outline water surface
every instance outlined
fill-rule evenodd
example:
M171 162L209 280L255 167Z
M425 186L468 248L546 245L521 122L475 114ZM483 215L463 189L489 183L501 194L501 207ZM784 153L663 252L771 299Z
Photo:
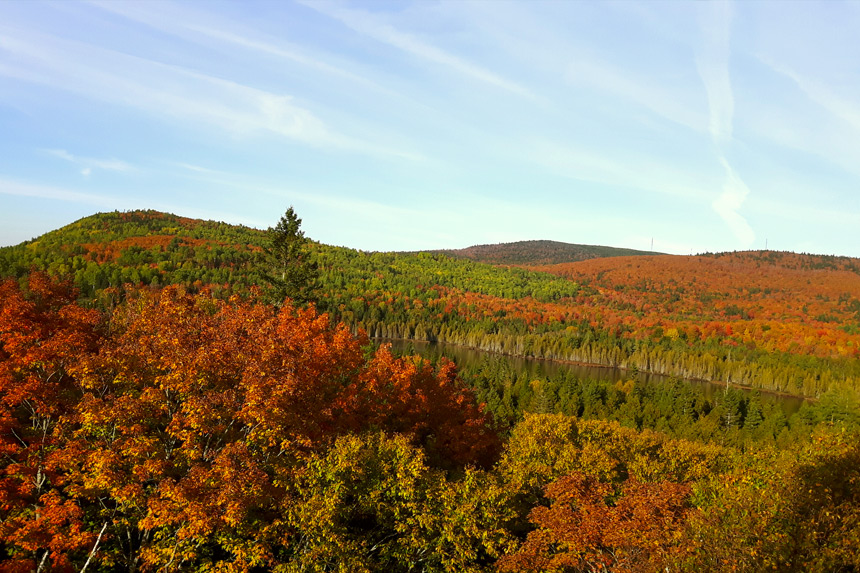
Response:
M382 339L373 339L377 344L390 343L395 353L413 352L429 359L434 359L443 356L455 362L461 369L478 365L489 356L506 360L515 372L525 372L534 377L552 377L565 370L579 380L595 380L613 383L632 379L640 383L647 383L672 380L670 376L625 370L620 368L511 356L440 342ZM762 401L781 404L786 416L796 413L804 402L803 398L778 394L759 390ZM708 400L712 400L717 394L726 390L725 385L696 379L685 379L686 382L700 389ZM746 392L754 391L747 387L735 386Z

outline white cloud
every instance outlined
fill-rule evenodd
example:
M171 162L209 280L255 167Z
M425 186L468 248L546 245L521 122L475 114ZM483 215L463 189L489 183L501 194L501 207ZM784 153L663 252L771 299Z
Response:
M189 9L189 5L179 5L168 2L160 2L158 11L154 10L149 2L114 2L92 1L91 4L109 12L177 36L185 40L200 42L206 39L273 56L281 60L294 63L387 93L391 92L363 76L338 66L329 63L316 56L307 55L307 49L292 44L281 39L264 39L262 33L257 30L237 30L236 22L229 22L217 19L208 11L200 11Z
M749 104L751 109L747 115L746 128L758 138L768 141L783 148L800 152L805 155L813 156L831 165L837 166L850 176L849 180L856 188L857 178L860 174L860 143L856 129L847 122L843 121L819 106L812 108L801 106L791 108L775 106L769 101L756 101ZM784 175L785 170L776 165L777 177Z
M846 234L853 232L860 240L860 197L855 196L849 204L845 204L842 210L821 207L808 204L791 204L781 200L751 198L749 202L749 210L775 220L792 221L791 227L807 227L814 225L824 228L839 228L844 230ZM808 194L813 196L815 192L807 189Z
M732 12L732 5L726 1L701 2L699 13L702 35L702 45L696 57L697 68L707 93L710 113L709 129L716 143L731 140L734 108L734 100L729 71L730 43Z
M726 180L721 194L713 201L712 206L719 216L723 219L739 242L746 248L750 247L755 241L755 234L745 218L739 212L750 192L747 186L727 161L721 158L721 162L726 171Z
M93 168L112 171L127 172L136 171L136 168L126 162L116 159L100 159L78 156L74 155L63 149L45 149L44 151L49 154L72 163L79 165L83 167L81 171L82 175L87 176L91 174Z
M402 31L364 11L353 10L323 2L299 0L300 3L342 23L357 32L399 49L418 58L449 68L459 73L479 81L529 99L537 99L536 95L529 89L517 83L507 79L489 70L443 50Z
M241 136L263 133L275 134L306 145L379 156L415 160L422 156L405 150L392 148L335 131L308 109L295 103L292 97L259 89L228 80L145 59L40 35L25 36L12 29L0 29L0 47L13 57L17 65L0 67L0 73L21 79L80 94L96 100L134 108L165 119L196 122Z
M681 86L665 87L653 79L638 78L628 70L621 70L604 61L600 61L592 57L578 57L576 61L568 66L566 76L569 81L577 85L584 85L600 90L613 96L638 105L667 120L698 132L708 132L708 118L703 114L680 103L679 93Z
M711 136L718 150L718 158L726 173L722 191L711 203L712 208L722 218L738 241L747 249L755 241L755 233L740 211L751 191L726 158L725 148L732 143L734 107L734 96L730 78L731 32L733 6L728 0L699 3L699 15L702 44L696 58L697 67L708 97L710 117L709 125Z
M50 154L60 158L71 162L75 162L75 157L71 154L64 150L58 149L46 149L45 151Z
M121 198L80 192L59 187L25 183L0 177L0 195L6 195L48 199L92 205L100 208L117 209L122 208L124 202Z
M808 98L819 105L830 113L838 120L860 131L860 102L851 100L835 92L832 88L817 80L800 74L786 65L775 63L768 58L760 55L759 59L764 63L780 74L791 79Z
M171 164L196 173L213 174L220 174L224 173L224 172L204 167L197 165L179 162L175 162Z
M103 210L118 210L151 209L185 216L218 221L227 221L237 224L242 224L253 227L264 228L260 221L240 216L233 212L217 211L199 207L196 203L191 205L177 204L154 200L150 195L143 198L128 196L111 196L86 193L67 188L19 181L0 176L0 195L45 199L87 205ZM181 193L177 190L168 190L167 195L180 198Z

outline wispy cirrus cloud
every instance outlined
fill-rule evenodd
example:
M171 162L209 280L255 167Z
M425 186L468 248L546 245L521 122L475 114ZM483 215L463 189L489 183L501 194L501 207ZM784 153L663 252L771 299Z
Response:
M90 193L59 186L15 180L0 175L0 196L22 197L85 205L106 210L154 209L165 212L180 213L186 216L221 221L229 220L250 226L265 227L260 221L242 216L234 212L212 210L197 204L186 205L155 200L149 196L140 197L131 195L124 196ZM178 197L178 193L173 194Z
M749 189L726 159L720 158L727 175L723 187L722 193L712 202L712 206L718 215L723 219L737 239L746 247L751 246L755 240L755 234L748 222L739 212L750 193Z
M174 162L171 164L177 167L181 167L182 169L196 173L205 174L219 174L224 172L217 170L193 164L186 163L182 162Z
M745 247L750 247L755 239L755 234L745 217L741 214L741 210L751 191L726 157L726 148L732 143L734 112L734 96L730 77L731 31L734 6L727 0L701 3L699 13L702 41L696 60L698 70L707 94L710 118L709 130L718 154L718 159L725 171L725 179L721 193L710 203L713 210L721 217L737 240Z
M533 100L538 99L532 90L483 67L442 49L415 36L399 30L389 23L367 12L343 7L332 3L300 0L300 3L322 14L338 21L355 31L378 41L394 47L415 57L447 68L473 79L514 94Z
M840 94L836 90L817 79L799 73L787 65L775 62L766 56L759 56L760 61L768 66L776 72L788 78L812 101L819 105L840 121L860 132L860 98L855 97L853 100Z
M211 13L195 10L187 4L181 5L169 2L160 2L158 11L152 10L150 2L107 2L99 0L94 0L88 3L111 13L173 35L185 40L199 43L205 40L213 40L218 43L272 56L280 60L300 65L328 75L362 85L384 93L394 93L364 76L329 62L317 55L308 53L308 49L279 38L268 38L258 30L239 29L235 22L230 22L214 18Z
M244 137L256 134L271 134L314 147L414 160L420 158L418 154L339 132L290 96L267 91L229 80L150 60L43 35L18 33L11 28L0 28L0 49L7 61L0 69L2 75L75 93L92 99L135 109L172 121L193 122Z
M137 171L137 168L126 162L116 159L99 159L74 155L63 149L45 149L44 152L51 155L77 165L81 167L81 174L85 176L90 175L93 169L97 169L110 171L127 172Z
M566 77L570 83L587 86L601 91L612 96L645 108L659 117L697 132L707 132L709 116L687 106L680 102L676 88L664 86L651 80L640 78L628 70L622 70L604 61L599 61L593 57L587 58L582 57L567 67Z
M203 181L222 186L265 194L345 213L350 213L362 220L383 222L387 220L414 220L426 215L426 209L422 207L407 208L384 204L373 200L333 195L318 189L297 188L278 185L264 179L249 176L244 174L212 169L192 164L178 163L176 165L193 173Z
M798 225L813 223L834 228L840 228L845 230L847 239L851 232L856 237L855 241L860 239L860 198L856 198L849 204L845 204L843 209L839 210L834 209L787 203L771 199L754 199L750 201L752 209L766 216L791 220Z
M100 208L117 209L123 207L124 201L117 197L80 192L61 187L28 183L0 177L0 195L4 195L47 199L86 204Z
M702 44L696 58L697 68L707 94L710 118L709 129L714 142L718 144L731 140L733 128L734 100L729 70L732 6L727 0L702 3L699 14L702 37Z

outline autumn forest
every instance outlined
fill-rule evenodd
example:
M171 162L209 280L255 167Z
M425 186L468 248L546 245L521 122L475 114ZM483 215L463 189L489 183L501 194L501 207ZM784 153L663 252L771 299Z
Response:
M759 250L682 256L539 241L432 252L366 252L309 241L292 209L269 232L150 211L99 213L20 245L0 249L0 571L226 571L456 572L858 571L860 558L860 259ZM580 379L564 371L541 375L516 370L507 356L596 365L623 373L617 382ZM442 343L484 351L481 362L463 367L441 356L391 350L390 339ZM780 408L780 395L803 399L796 412ZM707 395L690 380L717 382L721 391Z

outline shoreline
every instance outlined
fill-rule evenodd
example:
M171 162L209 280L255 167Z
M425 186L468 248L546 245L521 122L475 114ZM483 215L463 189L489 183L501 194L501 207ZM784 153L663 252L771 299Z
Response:
M563 359L559 359L529 356L483 349L478 347L438 340L434 341L408 338L368 337L372 342L377 343L381 341L420 343L430 345L445 345L476 352L529 361L611 370L626 372L634 372L632 369L625 367ZM757 391L761 393L783 398L791 398L813 403L819 400L816 398L774 390L759 388L746 384L731 383L721 380L711 380L702 378L677 376L655 372L647 370L636 369L635 372L654 376L669 378L676 377L686 381L710 384L727 388L734 386L745 391Z

